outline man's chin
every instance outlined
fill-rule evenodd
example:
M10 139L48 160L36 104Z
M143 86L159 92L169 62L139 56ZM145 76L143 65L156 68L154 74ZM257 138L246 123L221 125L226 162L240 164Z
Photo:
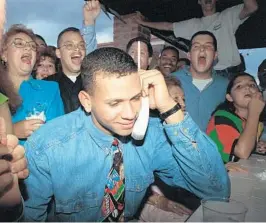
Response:
M74 73L76 73L80 72L81 67L81 63L80 65L73 64L70 66L70 70Z
M130 129L126 130L119 130L115 131L115 134L121 136L125 137L131 135L132 134L132 130L134 129Z

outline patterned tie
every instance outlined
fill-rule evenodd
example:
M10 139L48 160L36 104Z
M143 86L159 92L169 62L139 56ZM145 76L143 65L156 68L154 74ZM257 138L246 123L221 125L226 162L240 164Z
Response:
M116 138L114 140L111 147L113 152L113 163L108 175L107 179L107 183L105 187L105 192L103 201L102 206L102 221L106 222L123 221L124 219L123 213L125 204L124 205L125 189L124 167L123 164L123 155L119 146L119 142Z

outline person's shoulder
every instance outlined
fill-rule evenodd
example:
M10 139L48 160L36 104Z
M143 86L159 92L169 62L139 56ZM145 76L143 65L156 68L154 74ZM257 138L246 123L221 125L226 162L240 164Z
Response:
M221 76L216 74L214 77L215 81L221 85L223 85L227 86L229 82L228 78Z
M68 142L69 140L73 138L72 136L77 134L80 130L84 128L84 123L82 118L81 118L83 110L79 109L66 115L61 116L49 121L42 126L28 138L27 142L25 143L25 147L26 149L30 147L31 149L34 148L39 150L48 149L51 147L64 143Z
M174 77L180 78L188 76L189 71L188 73L188 67L185 66L185 67L174 72L169 75L174 76L176 76Z
M53 92L58 91L59 87L58 83L53 81L39 80L33 79L32 78L31 83L34 87L38 87L36 88L46 92L48 94Z
M51 81L58 82L60 80L61 76L61 74L60 73L56 73L56 74L48 76L47 78L43 79L43 80L47 81Z

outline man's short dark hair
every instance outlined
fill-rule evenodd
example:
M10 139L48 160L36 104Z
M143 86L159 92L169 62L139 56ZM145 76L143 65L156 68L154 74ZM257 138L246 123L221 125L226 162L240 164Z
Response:
M59 47L60 40L63 35L68 32L73 32L80 33L80 30L74 27L69 27L65 29L59 33L57 40L57 47Z
M46 41L45 40L41 35L37 34L35 34L35 37L40 39L47 45Z
M111 76L115 76L118 78L129 75L137 71L137 66L131 56L125 52L119 49L111 47L106 47L104 48L97 49L86 56L83 61L81 67L81 74L83 90L87 92L92 95L95 85L96 75Z
M167 46L163 48L160 54L160 57L162 53L167 50L171 50L175 52L176 52L177 56L177 60L179 57L179 52L175 47L171 46Z
M134 43L139 41L144 43L146 44L148 49L149 57L152 57L153 55L153 49L151 45L150 41L145 38L141 36L134 38L129 41L126 47L126 51L128 54L129 50L133 44Z
M199 35L208 35L212 37L213 41L213 43L215 51L217 51L217 40L213 33L208 31L198 31L200 32L196 32L192 37L190 41L189 50L190 51L192 46L192 42L195 37Z

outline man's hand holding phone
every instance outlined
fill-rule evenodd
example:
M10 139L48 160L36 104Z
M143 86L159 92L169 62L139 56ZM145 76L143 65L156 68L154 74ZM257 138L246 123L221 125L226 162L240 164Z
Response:
M176 102L172 98L169 93L163 76L161 72L157 70L150 70L146 71L140 70L139 73L141 79L142 85L143 95L144 97L148 96L149 98L150 108L153 109L157 109L160 113L161 114L166 114L164 113L171 111L169 110L175 111L172 109L176 106ZM167 124L173 124L178 123L184 119L184 115L182 111L180 111L182 110L177 108L175 113L171 112L171 116L170 114L165 120Z

